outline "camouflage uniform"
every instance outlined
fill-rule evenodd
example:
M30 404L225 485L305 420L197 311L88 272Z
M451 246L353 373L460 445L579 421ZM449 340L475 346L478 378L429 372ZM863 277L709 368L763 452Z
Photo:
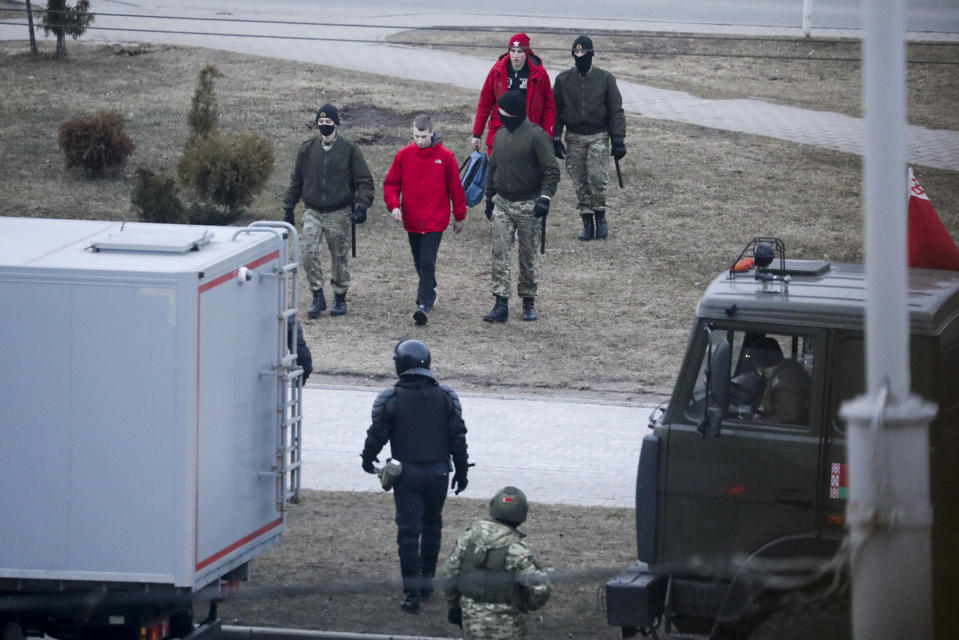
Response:
M492 216L491 242L493 295L505 299L510 296L511 255L514 233L519 237L519 265L518 294L524 298L535 298L537 291L541 221L533 216L535 201L541 196L551 197L555 194L560 176L550 139L540 127L525 120L513 131L504 128L497 131L497 141L489 160L485 196L495 204Z
M493 213L491 232L493 295L505 298L510 297L511 275L511 253L515 234L519 242L519 274L517 291L520 297L535 297L537 293L539 274L539 259L538 248L540 243L541 227L540 220L533 216L534 200L512 202L496 194L493 198L495 206Z
M320 135L303 143L298 150L295 164L284 200L284 207L291 212L301 198L304 204L303 231L300 237L300 250L303 255L303 267L310 289L315 292L322 289L324 282L320 256L324 236L331 255L332 284L335 294L344 296L350 285L349 261L351 246L351 214L355 206L365 210L372 205L374 190L372 175L362 153L354 143L338 132L332 142L324 142Z
M523 534L514 527L492 519L479 519L459 537L454 548L443 569L443 577L447 580L446 593L450 607L461 607L463 636L464 640L522 640L526 638L527 612L542 607L550 596L551 586L548 575L537 566Z
M606 205L608 178L608 169L610 153L610 139L607 133L580 134L568 131L566 135L567 154L566 161L567 171L574 184L577 197L577 209L580 214L591 214L596 210L604 209Z
M609 157L622 158L626 153L625 144L626 124L621 95L613 74L592 65L593 49L592 40L587 36L579 36L574 42L571 50L574 60L574 67L559 74L556 78L553 89L557 112L554 134L554 143L557 155L566 157L566 169L575 186L577 197L577 209L583 221L583 232L578 238L584 241L606 238L608 233L606 213ZM566 148L562 143L564 127L566 131Z
M326 212L320 212L309 208L305 209L302 224L301 249L305 274L311 290L322 289L324 277L320 255L324 240L331 254L331 283L335 294L345 294L351 283L349 260L351 248L351 206L342 209Z

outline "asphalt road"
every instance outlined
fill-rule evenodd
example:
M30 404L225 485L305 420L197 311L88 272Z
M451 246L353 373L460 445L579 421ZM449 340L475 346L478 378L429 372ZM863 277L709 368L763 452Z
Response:
M102 29L153 28L141 16L178 16L211 18L262 19L315 22L312 34L336 36L342 29L332 24L397 26L406 28L431 25L496 26L507 28L513 25L532 27L566 26L589 30L609 28L616 29L703 32L796 34L802 26L804 0L665 0L606 0L600 5L591 5L580 0L530 0L520 3L510 0L486 0L480 3L450 2L446 0L421 0L406 3L387 0L353 0L347 3L307 2L300 0L235 0L227 4L213 0L168 0L152 3L123 0L98 0L95 7L98 17L89 34ZM906 28L909 32L959 34L959 4L954 0L908 0L905 9ZM812 0L811 21L813 31L858 30L863 28L863 7L879 6L874 0L817 0ZM278 35L290 31L291 25L273 25L269 31ZM0 39L18 39L13 35L0 28ZM366 29L365 37L375 37L375 30ZM99 32L106 39L111 39L104 30Z

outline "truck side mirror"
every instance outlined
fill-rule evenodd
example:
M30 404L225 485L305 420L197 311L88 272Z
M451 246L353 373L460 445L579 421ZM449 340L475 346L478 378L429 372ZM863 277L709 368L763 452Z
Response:
M729 384L729 376L731 357L730 347L728 341L724 339L719 341L712 347L706 372L706 383L707 389L706 406L703 418L697 429L702 437L719 437L721 430L721 424L728 408Z

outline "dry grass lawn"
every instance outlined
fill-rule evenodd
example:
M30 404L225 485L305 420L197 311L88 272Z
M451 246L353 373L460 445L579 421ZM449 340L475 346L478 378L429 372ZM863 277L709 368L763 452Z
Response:
M626 189L610 188L610 239L586 244L575 240L579 224L569 180L563 179L548 220L547 251L541 262L540 322L490 326L479 319L490 306L488 227L480 207L471 210L462 235L445 234L438 265L440 303L425 328L412 323L415 280L404 232L388 218L380 186L395 152L409 140L409 122L419 111L433 113L446 144L463 159L477 92L212 50L157 45L89 46L71 41L68 60L52 61L48 42L39 60L28 56L26 43L0 44L0 85L5 95L0 111L4 153L0 159L0 210L4 215L136 219L129 201L134 168L174 168L187 136L186 116L199 69L213 63L225 74L216 83L223 130L251 129L268 137L276 148L276 171L243 220L281 217L281 202L297 146L316 132L308 126L317 105L328 101L340 106L345 134L359 143L379 184L368 224L360 228L347 318L308 320L304 325L321 374L380 385L391 373L390 348L399 339L416 335L432 347L438 374L464 388L595 394L630 402L668 394L699 293L714 273L725 268L749 238L758 235L782 236L791 256L853 261L861 260L861 159L857 156L777 140L652 119L630 118L623 166ZM736 45L758 57L655 56L629 53L633 35L594 36L602 61L625 77L708 96L756 96L784 102L807 100L822 74L829 89L814 101L823 107L853 113L859 109L858 62L799 63L767 57L794 53L798 43L771 39ZM107 108L120 109L137 149L123 173L93 182L67 170L55 142L59 125L70 117ZM928 126L958 127L951 97L958 94L955 65L925 66L936 73L935 91L924 91L926 79L910 76L910 91L923 97L922 119ZM959 229L959 179L955 172L916 167L916 172L949 229ZM561 65L571 36L536 36L532 42ZM934 55L959 58L958 47L939 47ZM722 41L691 40L700 49ZM694 45L680 38L673 46L684 50ZM649 41L664 46L672 40L649 36ZM477 46L496 35L479 34ZM492 58L492 46L477 50ZM759 69L748 76L741 65Z
M269 138L276 148L275 173L242 221L282 217L282 202L297 145L316 134L309 124L317 106L329 101L340 107L344 133L359 143L377 181L376 203L360 230L347 317L303 321L318 375L383 387L392 377L391 349L399 338L419 337L432 347L437 374L461 390L509 390L532 394L579 394L632 403L666 395L677 370L699 293L752 236L780 236L791 256L856 262L862 259L861 159L857 156L777 140L638 117L629 118L623 189L611 187L609 240L581 244L569 180L564 178L548 219L548 251L542 259L538 322L490 326L480 320L491 304L488 227L480 207L470 210L464 233L445 236L438 261L439 303L425 328L412 324L415 281L405 233L391 221L382 201L381 185L395 151L409 142L409 123L418 112L432 113L449 148L464 159L478 92L212 50L157 45L93 46L69 42L69 59L55 63L49 42L38 60L29 56L26 42L0 43L0 181L0 215L136 220L129 199L136 167L173 170L187 138L187 116L199 69L214 63L224 75L216 83L223 130L251 129ZM389 495L308 493L305 502L293 507L282 546L257 560L248 599L224 603L222 613L236 623L453 636L435 599L419 617L399 614L392 509ZM598 62L624 78L707 97L754 98L859 115L859 66L854 45L765 39L752 41L639 34L597 34ZM534 506L528 529L535 550L558 573L555 600L533 621L531 638L612 638L597 598L605 579L580 571L626 565L634 552L632 511ZM66 169L56 141L58 126L71 117L104 109L120 109L137 148L126 169L95 182ZM910 59L944 59L951 63L909 65L910 120L927 127L959 129L955 98L959 93L959 47L910 48ZM953 236L959 235L959 173L915 166L916 173ZM549 36L530 31L535 49L555 66L566 65L572 34ZM445 544L483 510L483 502L450 498ZM506 35L478 34L470 43L491 62ZM439 45L442 34L403 33L398 39ZM294 598L274 590L292 584L307 592ZM309 304L305 285L300 306Z

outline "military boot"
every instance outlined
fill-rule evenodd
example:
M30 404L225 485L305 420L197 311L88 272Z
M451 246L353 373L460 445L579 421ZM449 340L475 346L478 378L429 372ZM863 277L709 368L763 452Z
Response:
M523 321L533 321L537 320L538 316L534 306L534 297L523 297L523 313L522 317Z
M589 241L593 239L594 235L594 229L593 214L580 214L583 222L583 230L577 238L582 241Z
M500 323L507 322L508 318L508 302L506 297L495 296L495 302L494 306L490 312L483 316L483 320L487 322Z
M322 311L327 310L327 305L322 288L313 291L313 296L312 303L307 312L308 318L318 318Z
M334 299L334 303L330 313L331 316L342 316L347 313L346 298L346 293L336 293Z
M433 544L430 538L425 533L421 545L421 561L419 593L421 600L427 600L431 598L434 590L434 579L436 566L440 548L438 544Z
M605 210L601 209L595 211L595 239L606 239L608 234L608 230Z
M401 604L401 609L408 613L417 613L420 606L420 597L418 592L410 591L405 593L404 601Z

